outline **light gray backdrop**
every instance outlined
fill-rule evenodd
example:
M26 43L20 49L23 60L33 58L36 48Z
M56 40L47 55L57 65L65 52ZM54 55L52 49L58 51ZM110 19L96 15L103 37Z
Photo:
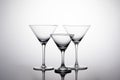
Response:
M79 62L81 65L85 65L89 67L88 72L83 75L85 76L81 76L81 80L120 80L120 45L120 0L0 0L0 80L41 80L40 72L36 72L32 70L33 66L40 66L41 64L41 46L40 44L32 32L28 25L33 24L50 24L65 25L69 24L70 25L89 24L92 26L91 27L81 43L80 42L79 49ZM51 38L47 45L46 50L46 65L49 66L59 67L60 63L60 52L52 40ZM65 59L66 57L65 62L67 66L73 66L74 62L74 47L73 43L71 43L66 52ZM51 78L52 74L47 73L48 80L50 80L57 79L58 75Z

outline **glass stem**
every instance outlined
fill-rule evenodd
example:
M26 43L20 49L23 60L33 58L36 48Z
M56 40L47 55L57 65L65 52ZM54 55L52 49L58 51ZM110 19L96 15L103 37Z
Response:
M79 67L78 60L78 44L75 44L75 67Z
M65 67L64 61L64 57L65 51L61 51L61 67Z
M44 44L42 44L42 66L40 67L45 68L46 67L45 62L45 49L46 45Z

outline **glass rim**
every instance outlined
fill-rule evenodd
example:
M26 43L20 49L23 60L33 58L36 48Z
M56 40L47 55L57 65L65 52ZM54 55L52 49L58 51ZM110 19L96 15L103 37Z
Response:
M57 25L48 25L46 24L47 25L42 24L44 25L40 24L34 24L32 25L28 25L31 26L59 26Z
M64 26L68 26L73 27L71 26L78 27L90 27L92 25L61 25Z

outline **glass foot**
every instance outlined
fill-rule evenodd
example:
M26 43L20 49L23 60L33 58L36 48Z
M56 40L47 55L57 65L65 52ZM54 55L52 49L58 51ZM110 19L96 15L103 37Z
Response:
M43 71L54 70L54 68L50 67L43 67L45 68L41 67L34 67L33 70L39 71Z
M70 69L74 70L87 70L89 68L87 67L74 67Z
M55 69L56 74L57 73L70 73L71 71L71 69L69 68L63 67L65 68L61 67L57 69Z

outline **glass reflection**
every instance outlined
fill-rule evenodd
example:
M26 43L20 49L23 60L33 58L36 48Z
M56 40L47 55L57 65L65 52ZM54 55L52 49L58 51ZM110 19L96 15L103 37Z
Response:
M80 70L75 70L75 80L78 80L78 71Z
M60 75L61 76L61 80L65 80L66 73L67 74L72 73L70 72L58 72L60 73L56 72L55 73ZM78 80L78 76L79 70L74 70L75 72L75 76L74 80ZM45 71L41 71L42 73L42 80L47 80L45 79L45 75L46 69Z
M54 73L60 74L61 78L61 80L65 80L66 73L67 74L72 72L58 72L60 73L56 72Z
M45 71L42 71L42 80L45 80Z

